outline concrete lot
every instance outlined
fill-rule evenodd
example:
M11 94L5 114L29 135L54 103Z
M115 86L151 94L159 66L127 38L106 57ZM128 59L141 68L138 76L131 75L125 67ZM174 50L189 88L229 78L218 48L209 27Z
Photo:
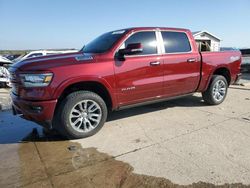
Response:
M188 185L192 187L212 187L216 185L223 185L227 187L250 187L250 165L250 86L248 82L243 86L233 86L229 89L227 99L220 106L206 106L202 101L200 94L172 101L116 112L111 115L109 120L98 134L85 139L70 141L65 141L59 135L44 134L39 126L11 115L9 111L0 112L0 187L14 187L18 186L31 187L140 187L175 187L179 185Z

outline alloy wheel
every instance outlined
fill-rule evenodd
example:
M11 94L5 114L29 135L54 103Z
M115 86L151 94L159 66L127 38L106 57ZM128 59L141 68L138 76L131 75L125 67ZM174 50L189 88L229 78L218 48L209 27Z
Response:
M214 100L216 100L218 102L224 99L224 98L226 94L226 87L227 87L225 82L223 80L219 80L214 84L213 89L213 96Z
M74 129L79 132L82 132L87 133L91 131L97 127L101 120L102 116L102 112L101 108L99 104L92 100L83 100L79 102L72 108L72 109L70 113L69 120L70 124L72 127Z

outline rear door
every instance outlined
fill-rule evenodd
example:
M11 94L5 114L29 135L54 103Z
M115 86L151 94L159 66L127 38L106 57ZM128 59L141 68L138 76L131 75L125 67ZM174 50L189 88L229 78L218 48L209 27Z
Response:
M200 75L200 67L201 63L200 54L192 50L190 42L188 36L185 32L173 31L161 31L161 34L163 42L163 54L162 56L164 63L163 67L164 71L164 95L168 97L180 95L194 92L197 88L199 83Z
M126 39L120 49L125 48L128 44L135 43L141 43L144 51L139 54L135 55L126 55L124 61L115 60L114 66L115 72L116 84L118 100L120 106L141 102L152 99L158 98L163 95L163 62L159 53L159 48L155 31L140 31L134 33Z

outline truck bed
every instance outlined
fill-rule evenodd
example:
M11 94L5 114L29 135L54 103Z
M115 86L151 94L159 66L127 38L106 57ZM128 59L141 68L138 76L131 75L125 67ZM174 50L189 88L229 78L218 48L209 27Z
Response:
M211 78L215 70L218 70L218 68L225 68L229 70L229 73L231 77L230 80L230 84L232 84L236 81L237 77L237 76L240 72L241 60L241 52L239 51L225 51L221 52L200 52L202 60L201 73L201 80L198 91L205 91Z

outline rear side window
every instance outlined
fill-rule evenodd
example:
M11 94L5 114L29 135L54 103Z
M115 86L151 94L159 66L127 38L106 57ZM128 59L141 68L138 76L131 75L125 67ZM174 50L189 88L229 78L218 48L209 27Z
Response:
M165 51L167 53L178 53L189 52L191 51L191 47L187 36L185 33L177 32L172 32L168 31L164 32L163 30L162 35L164 43Z
M131 36L125 41L125 46L123 47L127 47L128 44L135 43L141 43L143 47L143 51L138 55L158 54L157 53L157 47L156 36L154 31L151 31L147 32L140 32L136 33Z

